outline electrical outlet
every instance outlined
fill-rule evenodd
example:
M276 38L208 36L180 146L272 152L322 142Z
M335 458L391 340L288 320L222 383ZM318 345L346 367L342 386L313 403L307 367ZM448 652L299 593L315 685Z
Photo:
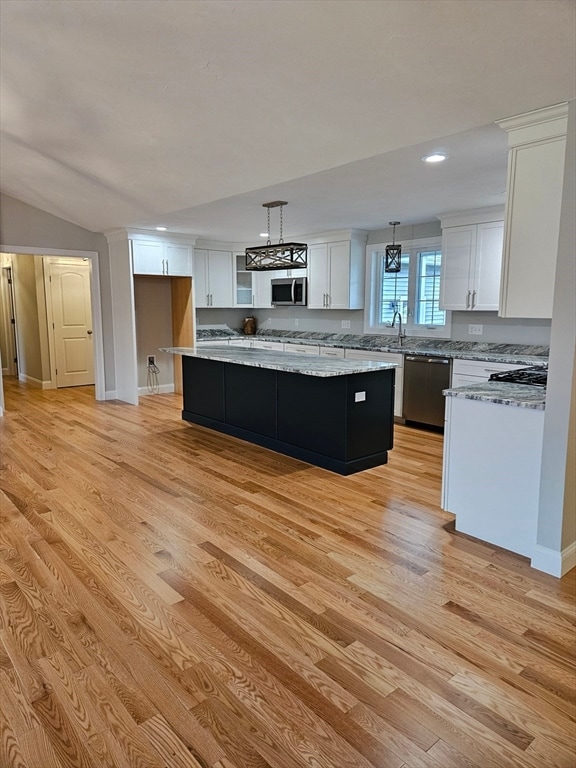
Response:
M341 328L344 329L350 329L351 325L349 320L342 320L341 323Z
M297 318L295 318L295 327L298 327L299 323L299 319Z
M469 324L468 327L468 334L471 335L482 335L483 333L483 325L479 324Z
M155 360L155 355L148 355L147 358L147 366L149 367L154 366L156 365Z

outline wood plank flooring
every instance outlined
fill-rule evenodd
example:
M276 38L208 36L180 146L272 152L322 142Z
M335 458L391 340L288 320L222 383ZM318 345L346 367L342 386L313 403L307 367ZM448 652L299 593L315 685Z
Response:
M560 581L530 569L525 559L454 533L451 516L439 509L442 438L437 434L397 426L388 465L345 478L181 421L178 395L145 396L137 407L116 402L96 403L92 388L40 391L6 378L6 415L0 420L1 456L0 602L1 768L571 768L576 764L575 570Z

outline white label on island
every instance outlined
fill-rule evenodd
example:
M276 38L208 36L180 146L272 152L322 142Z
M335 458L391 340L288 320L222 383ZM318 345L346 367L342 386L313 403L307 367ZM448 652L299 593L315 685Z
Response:
M366 394L365 390L360 392L356 392L355 395L355 402L361 402L366 400Z

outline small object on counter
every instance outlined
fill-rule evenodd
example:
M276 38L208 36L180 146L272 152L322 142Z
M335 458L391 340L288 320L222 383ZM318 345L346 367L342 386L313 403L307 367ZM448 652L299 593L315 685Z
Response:
M245 335L254 335L256 331L256 317L250 316L244 319L242 327L242 330Z

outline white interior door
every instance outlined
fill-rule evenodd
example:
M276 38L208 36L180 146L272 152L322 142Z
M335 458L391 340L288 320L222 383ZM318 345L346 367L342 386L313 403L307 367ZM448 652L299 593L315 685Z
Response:
M49 264L50 289L52 309L54 347L56 362L56 387L64 387L94 384L94 358L91 302L90 295L90 263L78 260L78 264Z

